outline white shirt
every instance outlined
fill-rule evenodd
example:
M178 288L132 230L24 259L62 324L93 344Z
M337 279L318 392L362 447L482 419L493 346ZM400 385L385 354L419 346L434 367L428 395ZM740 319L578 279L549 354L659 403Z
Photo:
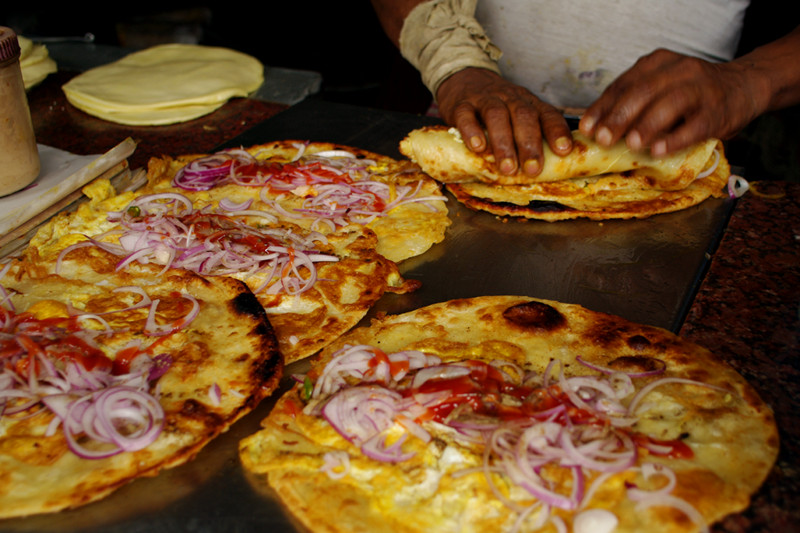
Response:
M513 82L526 87L539 97L555 106L584 108L593 102L607 85L636 62L638 58L658 48L664 48L714 61L732 60L738 44L748 0L479 0L476 16L491 39L503 52L499 65L503 75Z

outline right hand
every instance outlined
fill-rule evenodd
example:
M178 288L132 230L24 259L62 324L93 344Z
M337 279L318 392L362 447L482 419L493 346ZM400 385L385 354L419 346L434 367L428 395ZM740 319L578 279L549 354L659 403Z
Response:
M526 89L510 82L492 71L478 68L467 68L447 78L438 88L437 99L441 115L447 123L458 128L467 146L479 154L491 148L499 172L511 176L521 168L524 173L533 176L540 174L543 164L543 139L547 141L552 151L561 156L568 154L572 149L571 131L561 112L551 105L542 101Z

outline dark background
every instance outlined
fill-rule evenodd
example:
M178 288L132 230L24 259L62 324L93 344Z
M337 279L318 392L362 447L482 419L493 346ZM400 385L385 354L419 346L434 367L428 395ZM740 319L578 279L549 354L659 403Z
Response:
M39 4L38 8L27 8L21 1L10 7L6 1L0 9L0 25L5 25L28 37L78 37L90 32L98 43L137 49L166 42L184 42L230 47L253 55L269 66L315 71L322 75L322 89L314 98L424 115L430 107L431 97L420 81L417 73L400 55L384 34L368 0L351 0L347 2L247 2L210 2L170 1L149 1L114 5L104 4L98 9L83 7L78 3ZM728 143L728 154L732 163L747 169L746 177L800 181L800 110L795 108L761 117ZM787 14L783 2L756 0L748 10L740 51L744 53L789 31L799 22L796 13Z

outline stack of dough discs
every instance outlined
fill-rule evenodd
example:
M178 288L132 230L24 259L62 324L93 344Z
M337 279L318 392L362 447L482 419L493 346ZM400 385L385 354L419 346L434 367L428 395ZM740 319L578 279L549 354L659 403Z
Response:
M75 77L62 87L68 101L76 107L94 116L113 122L130 125L163 125L186 121L211 113L233 97L244 97L256 90L263 82L263 65L251 56L231 49L187 44L165 44L135 52L115 62L89 70Z
M49 52L45 45L36 43L26 37L18 36L18 40L20 47L20 64L24 86L26 90L36 85L45 79L49 74L57 71L57 66L55 61L49 56Z

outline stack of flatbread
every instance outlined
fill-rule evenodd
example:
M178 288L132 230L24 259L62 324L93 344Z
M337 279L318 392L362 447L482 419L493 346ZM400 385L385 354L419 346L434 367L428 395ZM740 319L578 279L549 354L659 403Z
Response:
M39 43L34 43L32 40L22 36L18 36L18 40L20 47L20 64L24 86L26 90L36 85L45 79L48 75L57 71L57 65L50 55L46 45Z
M512 176L497 172L492 154L477 154L468 149L455 128L433 126L412 131L401 143L400 151L418 164L430 176L446 185L459 201L471 208L506 216L515 216L552 221L581 218L597 220L639 218L683 209L696 205L710 197L722 197L731 170L719 140L711 139L663 158L657 158L630 150L623 142L606 149L577 132L573 132L574 148L568 156L562 157L552 153L546 145L542 172L534 177L519 172Z
M256 90L263 83L263 65L255 58L232 49L177 43L156 46L130 54L115 62L89 70L74 78L63 86L64 93L71 104L87 113L105 120L128 125L163 125L187 121L213 112L233 97L244 97Z

